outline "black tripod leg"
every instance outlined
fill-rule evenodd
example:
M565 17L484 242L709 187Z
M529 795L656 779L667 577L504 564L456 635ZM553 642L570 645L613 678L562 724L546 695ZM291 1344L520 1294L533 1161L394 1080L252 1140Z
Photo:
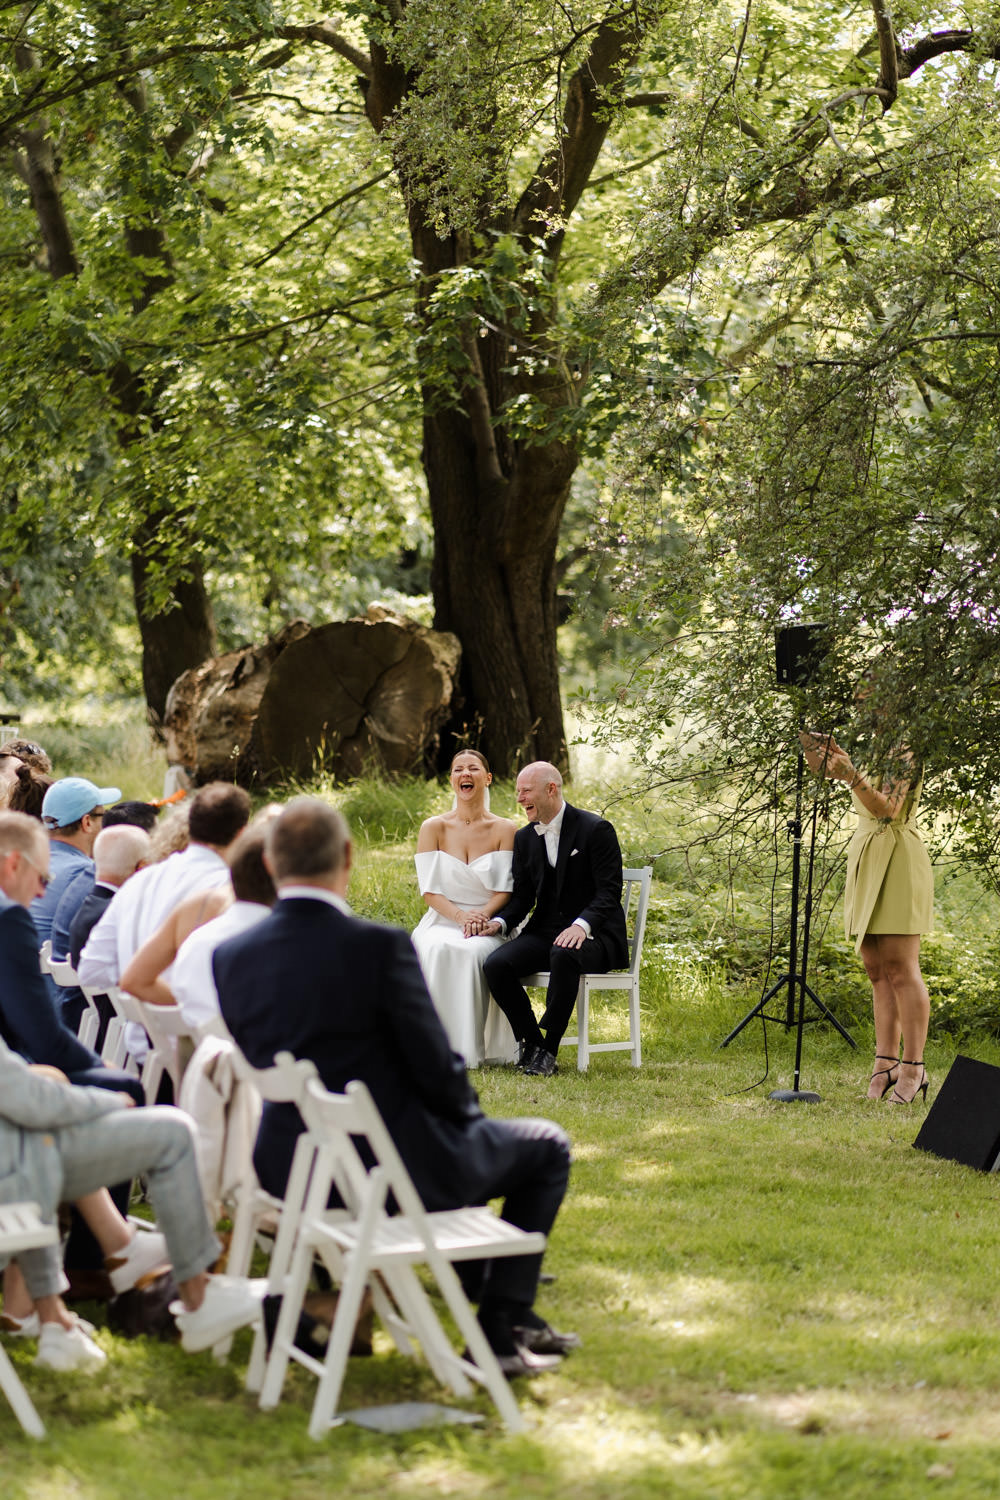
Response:
M820 1018L825 1019L831 1023L839 1033L855 1050L858 1044L832 1013L818 997L807 983L804 990L820 1013Z
M790 983L794 984L795 976L791 974L784 974L750 1010L720 1044L720 1050L731 1042L753 1019L762 1014L767 1003L781 991L787 989ZM788 1024L784 1016L767 1018L781 1024Z

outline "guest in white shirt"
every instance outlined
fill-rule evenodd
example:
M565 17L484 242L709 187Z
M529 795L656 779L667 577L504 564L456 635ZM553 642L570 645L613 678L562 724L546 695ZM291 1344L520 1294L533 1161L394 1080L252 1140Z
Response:
M247 823L250 810L249 796L242 788L215 781L200 789L192 799L189 818L190 841L186 849L138 872L114 896L87 941L80 958L79 977L83 987L101 990L118 985L131 959L146 940L154 934L171 912L187 897L219 887L229 888L228 850ZM139 1060L149 1048L137 1024L131 1022L125 1037L130 1053Z
M219 1004L212 971L212 955L220 943L243 932L266 917L276 898L275 887L263 859L265 824L256 822L235 841L229 856L233 900L222 913L192 927L177 947L172 927L187 915L183 905L136 954L123 975L122 987L149 1004L179 1004L183 1017L193 1031L219 1017ZM162 976L169 967L169 986Z

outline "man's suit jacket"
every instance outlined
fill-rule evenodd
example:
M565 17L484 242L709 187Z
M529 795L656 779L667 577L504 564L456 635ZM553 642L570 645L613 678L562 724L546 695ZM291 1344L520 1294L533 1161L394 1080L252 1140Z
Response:
M0 1035L10 1048L32 1062L49 1064L71 1075L100 1065L101 1058L83 1043L65 1026L40 970L37 931L26 909L0 893Z
M611 968L628 964L628 936L622 904L622 859L617 835L612 825L601 817L566 804L562 822L555 871L556 910L542 910L543 885L548 868L544 838L533 823L518 830L513 843L513 888L510 902L499 911L510 934L531 913L526 931L549 925L559 930L581 916L590 924L592 936L603 943Z
M78 967L82 951L93 928L100 919L115 893L116 887L104 884L95 884L79 906L69 927L69 938L68 953L75 970Z
M495 1174L494 1129L503 1123L485 1119L460 1057L453 1052L430 998L409 936L401 931L363 921L319 899L293 897L279 900L271 914L248 932L221 944L212 963L223 1016L238 1045L254 1066L267 1067L281 1049L313 1060L326 1087L340 1093L353 1078L365 1081L426 1205L432 1209L474 1203ZM274 1180L288 1165L301 1122L292 1106L266 1106L255 1160L265 1186L280 1192L285 1184Z

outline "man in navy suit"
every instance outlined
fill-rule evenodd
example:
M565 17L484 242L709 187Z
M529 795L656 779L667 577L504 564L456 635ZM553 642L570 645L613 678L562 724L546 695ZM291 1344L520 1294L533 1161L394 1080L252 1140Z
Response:
M460 1057L452 1051L427 990L412 943L404 932L355 918L345 900L352 858L347 826L340 814L317 799L297 798L268 827L264 856L280 895L272 914L251 930L220 945L212 964L222 1014L239 1047L255 1067L268 1066L281 1049L313 1060L327 1089L341 1093L352 1078L365 1081L427 1209L438 1210L504 1198L503 1217L523 1229L549 1233L566 1190L570 1145L562 1129L548 1120L489 1120L483 1114ZM484 1267L478 1293L480 1322L507 1375L536 1373L577 1342L575 1336L558 1334L533 1312L542 1256L498 1258ZM265 1104L254 1160L264 1188L282 1194L302 1121L293 1106Z
M494 998L506 1015L521 1047L520 1066L525 1073L549 1077L555 1072L558 1047L573 1012L581 973L603 973L629 964L628 939L622 903L622 857L616 832L609 822L563 801L561 776L555 765L536 761L523 768L517 779L517 799L530 822L515 835L513 851L513 889L510 901L484 933L512 932L527 918L523 931L489 955L483 970ZM545 1013L536 1021L522 978L546 969L550 974Z

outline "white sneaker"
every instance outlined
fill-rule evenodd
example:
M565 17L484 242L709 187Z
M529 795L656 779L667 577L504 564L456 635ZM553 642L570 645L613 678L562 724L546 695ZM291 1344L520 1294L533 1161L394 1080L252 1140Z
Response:
M33 1311L24 1318L17 1318L5 1312L0 1313L0 1333L17 1338L37 1338L40 1332L40 1322L37 1311Z
M0 1313L0 1333L17 1338L36 1338L40 1335L41 1325L37 1311L33 1311L25 1318L19 1319L5 1313ZM89 1336L95 1332L95 1326L72 1311L69 1315L73 1323Z
M104 1265L115 1293L120 1294L142 1284L143 1280L169 1269L171 1263L164 1236L159 1231L142 1231L137 1229L127 1247L105 1258Z
M188 1352L197 1352L212 1347L240 1328L256 1322L260 1316L267 1283L265 1278L252 1279L215 1275L209 1279L202 1304L195 1312L187 1311L179 1300L171 1303L170 1308L181 1334L181 1346Z
M41 1327L35 1364L59 1371L95 1371L107 1361L103 1350L89 1338L77 1322L70 1329L57 1322L46 1322Z

